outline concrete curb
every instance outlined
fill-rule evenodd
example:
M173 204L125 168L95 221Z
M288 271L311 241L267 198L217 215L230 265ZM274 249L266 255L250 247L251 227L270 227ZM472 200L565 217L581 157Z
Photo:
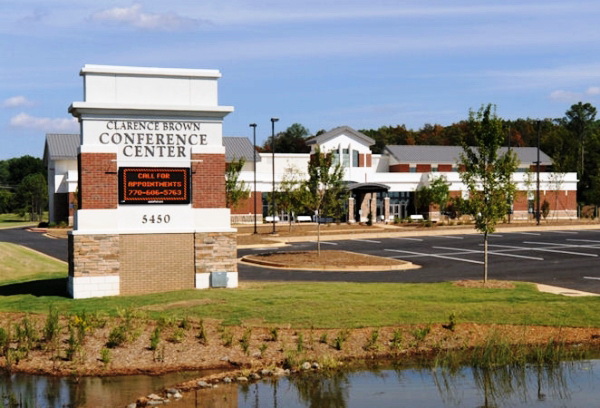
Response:
M536 284L538 291L548 293L565 296L572 297L599 296L598 294L571 289L542 284Z

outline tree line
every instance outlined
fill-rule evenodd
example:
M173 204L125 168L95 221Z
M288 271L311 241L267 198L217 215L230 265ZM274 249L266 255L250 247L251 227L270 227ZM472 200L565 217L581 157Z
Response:
M577 172L579 180L578 193L578 201L582 204L591 204L600 205L600 120L596 119L597 110L591 103L579 102L571 106L562 118L552 118L540 119L530 118L511 120L498 118L504 146L519 147L536 147L539 143L541 150L553 159L553 172ZM383 126L376 129L359 129L362 133L374 139L375 143L371 148L374 154L381 154L386 145L420 145L473 146L477 143L469 129L469 117L447 126L436 124L425 124L422 128L415 130L408 129L405 125ZM297 122L275 136L275 152L284 153L307 153L311 149L305 142L312 136L307 128ZM264 152L272 152L272 138L268 138L258 150ZM320 129L314 136L326 132Z
M47 173L44 165L41 159L27 155L21 157L4 160L0 160L0 213L16 213L22 216L28 215L31 221L41 221L43 212L47 209L48 198L47 181Z

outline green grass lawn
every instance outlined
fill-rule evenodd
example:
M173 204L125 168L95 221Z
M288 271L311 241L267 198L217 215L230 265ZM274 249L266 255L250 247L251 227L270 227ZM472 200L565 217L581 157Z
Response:
M20 227L24 226L37 225L39 222L32 222L28 220L28 216L21 217L17 214L0 214L0 228L9 228Z
M0 284L5 284L42 279L64 278L67 274L67 265L63 262L54 259L21 246L4 242L0 242Z
M117 316L119 310L132 309L143 311L150 318L168 317L209 318L222 320L224 324L283 325L300 328L348 328L386 326L406 324L447 322L450 314L455 313L459 322L590 327L600 327L600 297L573 298L538 292L532 284L518 283L515 289L488 289L456 287L449 283L421 284L294 283L243 284L239 289L192 290L146 295L74 300L66 297L66 265L26 249L10 244L0 243L0 312L47 313L51 304L63 313L96 312ZM46 294L45 290L54 286L62 296Z

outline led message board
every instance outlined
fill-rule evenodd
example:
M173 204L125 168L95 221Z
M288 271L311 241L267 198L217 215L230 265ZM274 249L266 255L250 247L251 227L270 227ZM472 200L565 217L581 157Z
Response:
M119 204L190 204L190 175L189 168L119 168Z

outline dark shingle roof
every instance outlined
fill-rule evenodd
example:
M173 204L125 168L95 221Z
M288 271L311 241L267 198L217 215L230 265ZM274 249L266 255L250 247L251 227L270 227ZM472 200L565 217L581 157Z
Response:
M454 164L459 160L460 155L463 151L462 147L456 146L440 146L418 145L394 145L385 147L384 153L388 153L398 161L404 163L433 163ZM533 147L516 147L512 149L516 154L521 165L530 165L537 161L537 148ZM552 161L549 156L540 151L540 159L541 165L551 165ZM507 148L500 148L500 154L506 152Z
M348 126L342 126L333 129L325 133L309 138L306 142L307 145L317 144L321 144L329 140L342 134L349 134L354 136L360 140L364 141L368 146L375 144L375 141L371 138L353 129Z
M233 160L243 158L247 162L253 162L254 158L254 149L253 145L247 137L223 137L223 146L225 146L226 154L226 162L231 163ZM257 151L256 157L256 161L260 162L261 160L260 156Z
M80 143L80 134L46 134L46 139L45 152L44 154L45 158L52 160L59 160L64 159L77 158L78 150Z

